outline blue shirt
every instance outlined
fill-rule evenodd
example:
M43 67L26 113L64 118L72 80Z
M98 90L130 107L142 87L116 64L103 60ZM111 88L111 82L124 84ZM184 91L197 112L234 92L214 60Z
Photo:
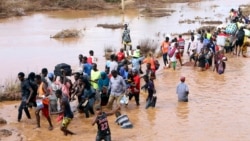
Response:
M140 60L141 62L144 58L145 57L142 57L138 58L132 58L131 62L132 64L132 68L137 70L139 73L140 71L139 72L140 68Z
M111 89L111 95L118 96L119 96L125 92L126 88L126 84L123 78L119 75L118 74L116 78L115 78L112 76L109 83L109 89Z
M124 67L121 67L119 71L120 76L124 77L123 78L123 79L127 79L128 75L128 71L125 70Z
M92 65L88 63L84 63L86 64L83 64L83 72L87 74L89 77L91 75Z
M178 96L178 100L180 101L184 101L188 100L188 93L186 92L189 92L189 88L188 87L185 83L181 82L182 83L179 83L176 89L176 92Z

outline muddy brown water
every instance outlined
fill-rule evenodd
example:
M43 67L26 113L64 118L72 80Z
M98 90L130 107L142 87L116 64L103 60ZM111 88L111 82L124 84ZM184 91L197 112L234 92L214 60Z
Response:
M228 55L227 67L225 74L219 75L211 70L201 72L196 68L185 66L182 67L178 66L176 72L170 69L164 70L161 68L157 73L156 87L158 99L156 108L145 110L145 104L146 94L142 92L140 100L141 105L137 108L134 101L130 102L127 108L122 107L122 113L127 114L135 127L126 131L114 123L115 116L108 117L113 141L180 141L184 140L189 141L250 141L250 125L247 123L250 118L250 110L248 106L250 101L249 85L250 79L249 73L250 67L250 59ZM173 4L165 7L176 9L172 16L160 18L149 18L138 16L138 10L134 10L128 11L123 17L119 12L115 11L106 12L102 11L64 11L37 13L25 17L4 19L0 19L0 35L1 81L11 78L15 78L18 71L34 71L38 72L43 67L48 67L51 71L56 63L65 62L77 66L78 62L77 57L79 53L87 54L89 49L93 49L99 60L97 64L101 67L104 63L103 54L103 49L104 45L112 45L117 48L121 47L120 43L122 30L114 30L95 27L100 23L117 23L128 22L131 30L131 34L134 46L142 39L150 37L160 42L163 37L163 33L167 34L172 33L179 33L194 29L198 27L198 23L194 24L178 24L179 19L193 19L197 16L202 17L210 17L215 20L224 20L227 15L230 8L236 8L241 4L250 3L250 1L217 0L219 1L207 1L189 4L185 3L181 4ZM60 123L55 122L56 116L52 116L54 127L53 131L47 131L48 124L42 116L41 129L33 129L36 125L34 113L34 109L30 110L32 114L32 119L28 120L24 114L22 121L18 124L16 119L18 102L0 102L0 116L7 120L8 124L0 127L12 130L15 134L9 137L0 137L0 140L6 140L10 141L15 140L40 141L46 140L53 141L71 141L82 140L91 141L95 139L97 127L91 125L92 118L86 119L84 115L75 113L75 117L69 127L73 131L78 135L64 137L60 130ZM54 34L63 29L69 29L67 28L87 29L83 31L84 37L77 39L57 40L48 38L50 35ZM177 103L176 86L179 82L179 76L186 76L186 82L189 86L190 90L189 103ZM187 56L184 56L184 62L188 60ZM215 9L212 8L213 5L219 5ZM156 35L160 31L160 38Z

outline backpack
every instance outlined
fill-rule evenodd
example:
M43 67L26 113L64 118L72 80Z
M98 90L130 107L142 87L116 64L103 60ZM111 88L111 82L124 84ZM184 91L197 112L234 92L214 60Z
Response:
M239 30L237 34L237 39L240 40L244 40L245 34L244 30Z

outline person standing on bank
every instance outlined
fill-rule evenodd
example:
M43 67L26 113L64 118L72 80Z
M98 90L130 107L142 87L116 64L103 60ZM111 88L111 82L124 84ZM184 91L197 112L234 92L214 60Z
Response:
M27 104L28 104L31 98L33 91L30 85L28 80L25 80L24 76L26 75L22 72L19 72L18 75L18 77L21 83L21 87L22 95L21 94L22 100L18 109L18 122L20 122L22 117L22 110L24 110L28 119L31 119L30 113L29 113Z
M129 49L131 52L132 48L131 39L130 34L130 30L128 28L128 24L124 24L124 30L122 36L122 44L124 45L124 49L126 52L126 47L129 46L130 48Z
M178 101L181 102L188 102L188 99L189 89L187 85L186 83L185 85L185 77L182 76L180 79L181 82L177 85L176 92L178 96Z

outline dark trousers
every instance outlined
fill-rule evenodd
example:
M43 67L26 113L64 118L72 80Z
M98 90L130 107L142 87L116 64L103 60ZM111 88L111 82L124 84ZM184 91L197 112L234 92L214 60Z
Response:
M136 104L139 105L139 93L132 93L130 94L129 95L129 100L131 100L134 96L135 98Z
M27 117L28 118L30 119L31 118L30 114L28 110L28 105L27 107L26 101L21 101L18 111L18 120L20 121L22 117L22 111L24 110Z
M144 108L148 109L152 104L151 105L153 98L153 91L148 91L148 96L146 100L146 107Z
M97 135L96 137L96 141L101 141L102 140L107 141L111 141L111 135L104 135L106 136Z
M167 60L168 53L164 53L166 54L163 54L163 60L165 67L167 63L168 65L168 58Z
M84 106L84 112L86 116L86 118L89 118L89 111L93 116L94 114L94 112L93 107L95 102L94 98L90 98L92 99L89 99L88 104L87 104L85 108Z

